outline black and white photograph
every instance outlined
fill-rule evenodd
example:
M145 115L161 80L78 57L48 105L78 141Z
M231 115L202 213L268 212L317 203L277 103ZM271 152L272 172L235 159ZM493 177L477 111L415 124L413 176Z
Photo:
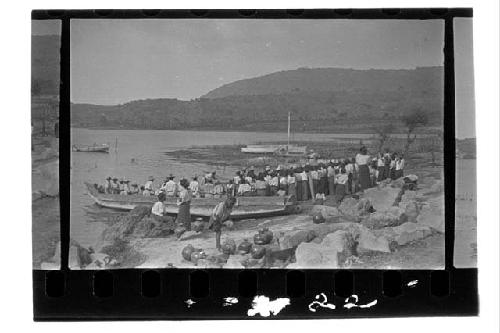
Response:
M60 269L60 212L59 189L59 101L61 26L60 20L46 20L42 21L32 20L31 25L31 142L32 172L31 176L32 186L32 243L33 269L40 269L47 270Z
M74 269L166 268L425 269L443 269L445 241L443 148L444 28L443 20L348 20L134 19L75 19L71 21L71 201L69 268Z

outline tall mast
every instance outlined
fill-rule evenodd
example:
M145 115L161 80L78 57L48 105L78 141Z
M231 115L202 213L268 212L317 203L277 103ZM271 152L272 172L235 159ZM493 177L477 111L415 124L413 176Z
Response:
M290 144L290 118L291 120L290 116L290 112L288 112L288 142L287 149L289 148Z

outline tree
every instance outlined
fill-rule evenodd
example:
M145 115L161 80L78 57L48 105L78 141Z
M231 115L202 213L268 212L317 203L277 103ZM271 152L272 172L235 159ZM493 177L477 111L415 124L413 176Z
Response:
M384 147L384 145L389 138L390 138L390 134L395 130L395 126L391 123L387 123L382 125L374 127L373 126L373 131L376 133L378 141L378 152L382 152L382 150Z
M428 114L423 110L418 107L417 108L413 108L410 112L406 114L401 117L401 121L406 128L407 139L404 150L404 155L406 156L409 150L410 146L416 139L416 134L413 132L419 127L424 126L428 124L429 120Z

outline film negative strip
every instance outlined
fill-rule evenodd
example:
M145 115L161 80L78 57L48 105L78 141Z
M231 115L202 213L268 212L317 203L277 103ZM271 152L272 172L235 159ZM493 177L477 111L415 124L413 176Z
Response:
M462 73L464 55L461 20L472 20L472 10L459 8L403 9L281 10L59 10L33 11L32 63L33 167L41 170L42 180L34 178L33 231L34 320L231 319L258 318L292 319L423 316L472 316L478 314L477 269L474 260L475 240L458 221L475 221L472 216L463 216L461 205L475 205L475 194L462 194L459 172L470 159L457 160L471 143L457 134L464 93L455 90L468 76ZM469 259L457 265L456 255ZM127 180L146 181L142 187Z

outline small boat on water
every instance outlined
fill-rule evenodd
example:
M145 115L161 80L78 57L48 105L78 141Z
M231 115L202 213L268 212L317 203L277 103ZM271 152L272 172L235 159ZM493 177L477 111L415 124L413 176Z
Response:
M93 144L95 145L87 146L80 146L80 147L73 145L72 147L72 151L75 152L94 152L105 153L109 153L109 145L105 144L99 145Z
M247 145L246 147L241 148L242 153L265 154L274 154L282 156L301 156L307 154L307 146L302 146L290 144L290 113L288 113L288 141L286 145L268 144Z
M236 220L285 215L297 213L301 210L294 196L289 196L281 197L277 196L267 197L237 197L237 202L231 214L231 219ZM124 195L100 193L95 184L85 183L88 194L98 206L115 209L129 211L140 205L152 206L157 200L157 196L129 195ZM205 218L209 218L213 209L224 198L192 198L190 210L192 216ZM166 203L166 212L170 215L174 215L178 214L177 198L167 198Z

